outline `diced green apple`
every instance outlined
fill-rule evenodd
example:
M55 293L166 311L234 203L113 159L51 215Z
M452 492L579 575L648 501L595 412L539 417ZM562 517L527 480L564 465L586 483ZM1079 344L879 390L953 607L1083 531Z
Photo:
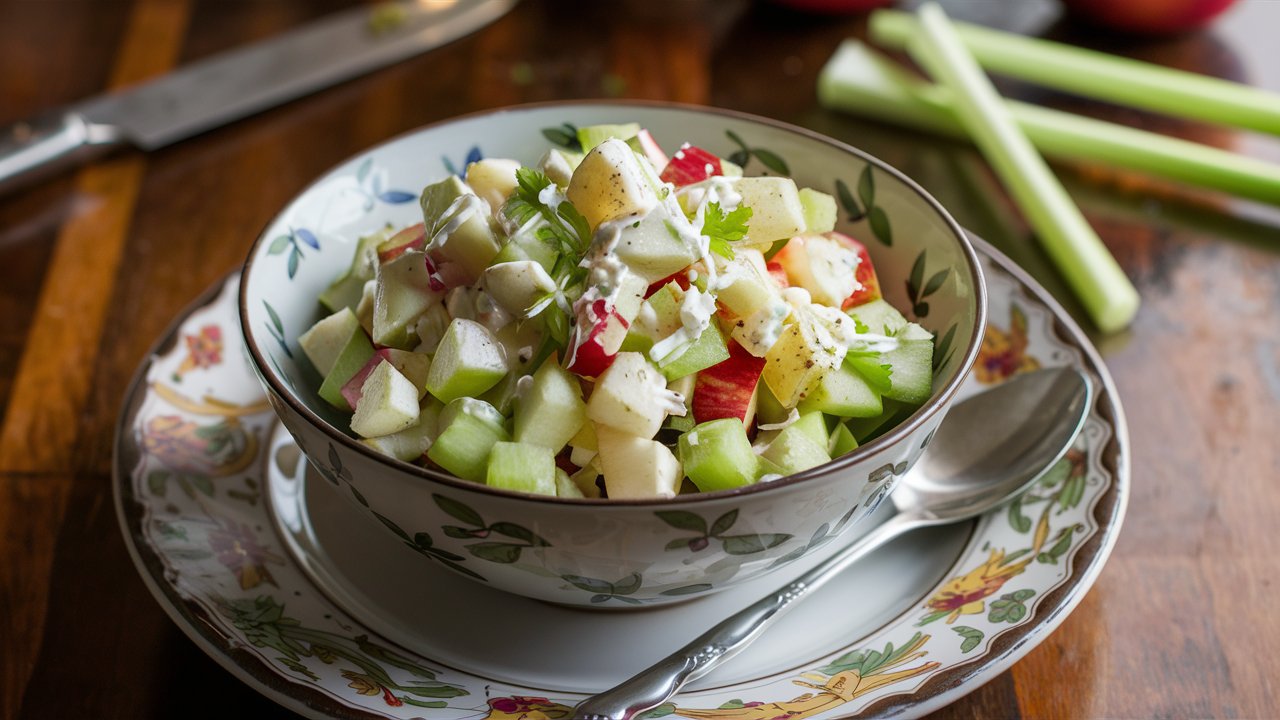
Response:
M836 458L841 456L850 452L858 447L858 443L854 436L847 426L843 423L838 423L835 429L830 435L828 443L828 450L831 457Z
M881 298L848 309L847 313L867 327L868 331L872 333L893 336L897 335L907 326L908 322L900 312L886 301Z
M478 322L456 317L449 325L433 359L427 379L427 390L435 397L447 403L459 398L478 396L496 384L508 371L504 349L491 332Z
M389 348L382 348L375 351L362 368L343 385L341 392L350 407L356 408L363 393L363 385L379 363L389 362L417 388L419 401L426 395L425 383L429 372L430 358L423 354Z
M492 487L519 492L555 496L557 492L556 469L553 451L543 446L524 443L499 441L492 446L489 454L486 473L486 484Z
M695 234L675 202L657 204L647 215L621 227L614 249L617 258L627 265L629 270L641 276L647 285L667 277L693 263L696 258L695 250L681 236L677 228L685 227L691 236Z
M464 284L472 285L498 252L499 246L490 225L489 213L483 212L484 204L472 189L455 176L451 176L424 189L421 199L429 249L446 261L455 263L460 269Z
M407 251L391 261L378 267L373 302L372 329L373 341L380 346L410 349L416 344L415 328L419 318L432 305L440 302L443 294L432 288L426 254L421 251Z
M824 374L798 405L800 412L819 411L841 418L858 417L875 417L883 411L880 393L871 387L861 375L847 367L843 366L835 370Z
M336 408L348 412L354 409L342 393L343 388L367 363L374 353L373 346L363 331L351 334L347 343L339 353L331 369L325 376L318 393L320 397Z
M556 284L541 264L532 260L522 260L491 265L485 270L482 283L485 289L500 306L515 318L522 318L537 299L556 289Z
M574 499L582 499L586 497L579 486L573 481L569 474L557 466L555 474L555 482L556 494L558 497Z
M682 476L680 464L669 448L658 442L602 426L597 428L599 447L598 461L602 468L607 492L611 499L636 499L674 497L677 493Z
M623 124L604 124L582 127L577 129L577 138L584 152L588 153L594 148L605 141L611 139L626 141L636 136L640 130L639 123L625 123Z
M809 188L801 188L798 193L805 221L804 233L825 233L834 230L837 217L837 206L834 196Z
M578 433L586 422L586 404L582 398L582 391L578 378L562 368L556 362L544 362L533 375L530 383L516 400L513 421L513 436L515 441L543 446L557 454Z
M932 392L932 371L933 335L915 323L909 323L897 336L897 348L881 354L880 361L890 366L890 390L884 393L885 397L911 404L918 405L928 399Z
M371 372L362 387L361 397L351 421L351 430L364 438L384 436L401 431L417 423L419 418L418 389L389 362L381 362Z
M783 474L793 474L827 462L831 459L827 449L829 438L821 412L803 413L796 422L783 429L767 446L761 456L775 464L783 470Z
M440 431L438 436L427 452L428 459L457 477L482 483L486 476L489 454L494 444L500 441L509 441L510 437L503 426L501 414L489 404L472 398L461 398L451 402L441 411L438 422Z
M376 248L392 234L392 227L388 226L382 230L360 237L352 261L347 271L319 295L319 302L328 310L335 312L344 307L354 310L361 299L366 281L373 279L377 262Z
M351 309L344 306L338 311L320 320L299 337L298 341L304 352L322 377L328 375L354 334L364 334L357 318Z
M733 488L751 484L757 477L757 458L746 435L745 427L739 418L723 418L699 424L692 430L679 438L679 456L685 472L701 491L708 492Z

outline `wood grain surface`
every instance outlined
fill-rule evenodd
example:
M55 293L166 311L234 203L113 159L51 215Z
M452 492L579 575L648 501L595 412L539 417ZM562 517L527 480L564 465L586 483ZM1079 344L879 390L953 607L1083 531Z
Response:
M861 16L820 17L748 0L525 0L514 12L476 34L411 60L151 154L130 151L0 199L0 718L136 718L288 715L210 660L172 623L147 591L127 555L111 506L111 445L122 393L147 348L181 308L242 261L251 241L277 209L321 171L363 148L416 126L466 112L530 101L616 96L673 100L739 109L804 125L862 147L920 180L964 224L1008 252L1075 310L1074 304L991 173L972 148L825 111L815 103L815 74L842 38L865 34ZM1131 423L1133 492L1123 534L1097 585L1057 631L1013 668L935 716L940 718L1179 717L1275 717L1280 711L1280 615L1270 603L1280 544L1280 222L1275 211L1096 167L1061 167L1070 190L1141 291L1144 305L1129 332L1095 339L1113 374ZM340 0L0 0L0 123L18 120L292 27L350 4ZM1280 2L1244 0L1209 31L1161 40L1110 36L1063 21L1024 27L1072 42L1280 90ZM1276 141L1082 101L1006 82L1002 87L1021 97L1193 139L1280 162ZM954 1L953 12L1022 23L1028 4L1054 9L1053 0Z

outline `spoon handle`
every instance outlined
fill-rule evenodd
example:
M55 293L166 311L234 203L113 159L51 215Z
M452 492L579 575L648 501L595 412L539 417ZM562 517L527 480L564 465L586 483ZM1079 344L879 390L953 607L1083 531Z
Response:
M931 524L918 516L900 513L875 528L858 540L789 583L725 619L683 647L610 690L588 698L575 707L573 720L628 720L665 702L687 683L702 676L749 645L768 627L807 594L817 589L850 565L891 539L909 530Z

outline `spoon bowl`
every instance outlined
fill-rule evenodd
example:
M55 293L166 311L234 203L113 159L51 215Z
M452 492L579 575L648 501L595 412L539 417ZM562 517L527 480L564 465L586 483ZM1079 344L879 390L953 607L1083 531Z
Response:
M978 515L1011 499L1062 456L1084 423L1091 394L1088 379L1072 368L1055 368L1025 374L956 405L936 433L918 464L903 478L892 499L900 513L917 515L940 522L958 521Z
M971 519L1009 502L1036 481L1065 454L1082 427L1091 404L1092 386L1087 377L1073 368L1062 367L1022 374L995 388L958 403L937 430L920 462L902 478L891 499L899 512L855 542L786 585L717 624L679 650L613 688L577 704L572 720L628 720L665 702L685 684L705 674L747 646L789 608L855 562L893 538L912 529Z

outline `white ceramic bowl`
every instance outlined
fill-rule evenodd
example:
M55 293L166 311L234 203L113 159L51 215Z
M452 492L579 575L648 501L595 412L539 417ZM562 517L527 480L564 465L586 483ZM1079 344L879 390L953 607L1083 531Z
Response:
M727 588L820 550L872 511L920 455L976 357L985 317L985 291L975 252L954 220L919 186L889 166L849 146L796 127L735 112L667 104L610 102L541 104L475 114L432 125L384 143L337 166L301 193L271 222L251 250L243 271L239 314L252 361L281 420L318 471L352 500L352 522L376 521L430 561L502 590L558 603L610 608L673 602ZM401 227L421 221L418 192L479 155L536 162L549 145L544 128L638 121L669 150L687 141L725 157L747 150L746 175L786 171L800 184L837 195L843 208L837 229L860 239L869 247L886 299L936 335L934 394L917 412L889 433L827 464L781 480L733 490L650 501L569 500L500 491L382 456L356 441L346 429L348 421L318 397L319 379L295 341L321 315L316 296L349 264L357 237L389 223Z

